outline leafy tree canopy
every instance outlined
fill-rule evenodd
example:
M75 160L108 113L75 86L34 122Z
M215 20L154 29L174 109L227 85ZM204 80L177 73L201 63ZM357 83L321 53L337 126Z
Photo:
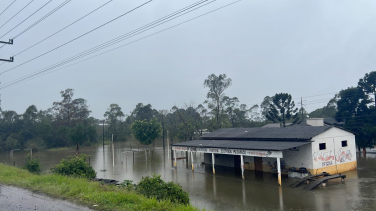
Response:
M286 122L291 120L293 124L297 123L299 121L298 112L298 108L295 108L295 104L290 94L286 93L278 93L280 94L275 94L272 98L272 104L270 104L270 109L265 117L269 120L274 122L275 123L279 123L284 127L286 126Z
M149 121L143 120L136 120L131 126L132 135L138 140L139 140L141 144L148 145L152 144L156 138L160 135L161 131L162 130L161 125L157 120L158 119L154 118L153 119Z

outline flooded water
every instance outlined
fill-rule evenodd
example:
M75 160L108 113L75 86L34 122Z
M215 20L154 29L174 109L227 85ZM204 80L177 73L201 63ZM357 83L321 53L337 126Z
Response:
M178 159L177 169L172 168L172 162L170 152L160 147L151 152L140 151L135 153L129 152L129 143L115 143L113 156L111 146L103 146L81 147L80 152L91 156L91 164L97 173L98 178L114 179L119 181L132 180L137 183L142 177L155 173L161 175L164 180L178 183L189 193L192 205L211 210L285 210L376 210L376 154L369 154L365 157L358 155L358 170L343 173L348 177L343 182L339 179L329 181L326 187L319 187L310 192L299 188L290 188L289 185L297 179L282 177L282 187L278 186L276 174L265 173L257 174L253 171L245 171L245 180L242 180L240 169L236 169L216 166L216 175L213 175L211 166L200 165L204 158L204 154L193 154L195 171L191 172L191 161L187 163L185 159ZM48 173L50 168L54 167L62 159L75 154L75 149L57 151L33 153L33 157L38 156L44 173ZM13 155L16 165L21 167L24 162L27 152L23 151L16 151ZM0 161L13 165L10 153L1 152ZM176 157L185 157L185 153L178 152Z

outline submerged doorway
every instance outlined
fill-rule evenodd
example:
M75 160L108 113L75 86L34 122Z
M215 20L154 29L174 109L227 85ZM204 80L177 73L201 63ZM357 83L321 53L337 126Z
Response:
M262 157L254 157L255 169L255 171L259 171L262 172L263 170L262 161Z
M241 160L240 155L234 155L234 167L236 168L240 168L241 166Z

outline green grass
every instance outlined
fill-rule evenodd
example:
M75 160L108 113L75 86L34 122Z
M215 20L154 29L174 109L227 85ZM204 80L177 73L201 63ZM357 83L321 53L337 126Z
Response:
M87 206L93 209L102 210L188 210L199 210L191 206L178 205L167 201L159 201L155 199L150 199L131 191L113 186L103 185L97 182L91 182L84 179L80 179L57 175L35 175L30 173L25 170L2 164L0 164L0 183L6 185L11 185L20 187L35 191L41 192L57 198L67 199ZM93 205L98 205L97 207L93 207Z

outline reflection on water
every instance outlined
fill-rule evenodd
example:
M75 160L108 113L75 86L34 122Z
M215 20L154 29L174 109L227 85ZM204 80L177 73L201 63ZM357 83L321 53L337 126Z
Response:
M194 168L194 173L191 169L191 157L187 164L185 152L177 152L177 157L182 158L177 160L177 169L172 168L173 163L169 149L165 151L159 146L153 151L143 151L129 152L129 144L121 143L115 143L113 155L111 146L104 146L82 147L80 152L91 156L90 162L97 173L98 178L114 179L119 181L132 180L137 183L142 177L155 173L160 175L166 181L172 181L181 185L189 194L193 205L200 208L206 208L212 210L281 210L285 208L308 210L375 210L376 204L374 198L376 194L376 155L358 156L358 170L344 173L348 176L343 183L340 179L330 181L326 187L320 187L311 191L287 187L296 180L282 176L282 187L278 186L276 174L266 173L257 173L245 170L245 180L241 180L241 173L240 169L229 168L216 166L216 174L213 175L211 166L200 165L204 160L203 154L193 152ZM49 152L34 152L33 156L39 159L45 174L62 159L75 154L74 149ZM16 151L13 156L17 166L22 166L28 152ZM0 161L13 165L10 153L1 152Z

